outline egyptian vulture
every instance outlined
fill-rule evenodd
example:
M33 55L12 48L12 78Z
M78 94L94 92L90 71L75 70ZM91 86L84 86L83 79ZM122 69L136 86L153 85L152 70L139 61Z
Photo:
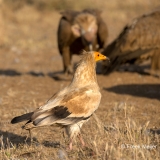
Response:
M79 137L83 146L84 142L80 134L80 130L84 122L88 120L99 106L101 98L101 94L99 90L99 87L97 83L96 73L95 69L97 61L107 59L107 57L98 52L86 52L84 51L81 59L76 69L71 82L68 86L61 90L57 93L44 105L40 107L34 111L14 118L11 121L12 124L24 121L27 121L23 127L25 129L30 131L30 129L42 126L57 124L65 128L66 132L70 139L69 149L72 149L72 142L75 136L80 136Z

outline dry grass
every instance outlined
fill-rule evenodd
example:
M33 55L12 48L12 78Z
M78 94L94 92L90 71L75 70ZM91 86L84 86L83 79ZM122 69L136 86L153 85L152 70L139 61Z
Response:
M120 159L158 159L160 158L160 147L159 149L160 142L159 135L151 132L148 128L149 121L143 124L135 119L131 119L126 115L123 109L121 114L125 117L123 120L115 117L114 124L105 125L105 120L103 123L95 114L93 117L84 127L82 132L87 146L88 147L82 149L78 141L75 143L73 151L69 151L69 152L65 150L66 143L61 135L59 135L59 141L57 142L54 141L54 136L50 137L51 135L47 133L47 136L42 134L46 132L33 130L39 135L36 135L36 139L31 146L28 140L25 143L25 137L23 137L24 140L19 143L13 144L6 135L2 136L0 141L1 147L1 155L2 159L28 159L26 160L35 159L72 159L76 160L81 159L81 160L94 159L112 160L115 159L119 160ZM115 112L109 111L111 116L115 116ZM51 139L47 141L44 141L45 140L49 138ZM20 137L24 134L25 133L21 133L21 136ZM8 134L9 137L13 137L12 136ZM42 138L44 142L41 142ZM48 128L50 130L54 130L49 128ZM59 132L59 129L56 130Z
M82 149L78 140L74 145L74 149L70 152L64 151L67 144L67 139L62 136L62 130L54 127L48 127L33 130L34 143L30 145L27 131L22 130L21 127L24 124L11 125L10 121L13 117L33 110L44 103L51 95L68 84L68 81L56 81L49 77L48 73L58 71L62 69L61 60L57 50L56 38L56 34L59 17L59 10L68 9L81 9L89 7L99 8L103 11L102 16L108 25L109 33L109 42L115 38L126 23L130 21L135 17L140 15L152 9L160 4L159 0L133 0L135 1L127 0L122 1L116 0L101 1L97 0L82 0L78 3L74 0L35 0L16 0L2 0L6 4L1 6L3 10L0 10L0 23L6 26L0 25L0 30L5 31L3 38L4 42L0 44L0 75L0 81L1 85L0 96L0 159L5 160L35 160L40 159L44 160L57 159L81 160L94 159L98 160L141 159L160 159L160 124L159 111L160 102L158 97L159 93L159 79L149 76L145 76L134 73L114 73L108 77L98 76L100 86L102 93L102 100L101 105L96 113L97 117L95 115L83 126L82 133L88 147ZM111 88L112 86L123 85L126 91L125 84L142 84L141 88L137 85L135 94L128 95L133 91L123 94L110 92L102 88ZM146 90L147 84L151 84L151 88ZM155 84L155 88L152 88L152 84ZM151 98L154 94L156 98ZM34 73L38 75L30 74Z

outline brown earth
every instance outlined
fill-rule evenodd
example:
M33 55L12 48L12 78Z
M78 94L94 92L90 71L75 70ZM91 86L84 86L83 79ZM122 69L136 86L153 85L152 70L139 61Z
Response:
M49 11L40 11L31 6L26 6L19 9L11 11L6 7L2 15L4 23L4 31L5 35L1 44L0 53L0 116L1 155L2 159L38 159L56 159L58 154L62 155L66 153L59 149L59 142L63 147L66 144L62 135L62 129L58 129L53 127L46 127L42 129L37 129L33 131L33 136L36 144L30 147L28 140L24 142L28 132L21 129L23 123L19 124L11 125L10 121L13 117L33 110L43 104L56 92L70 83L71 77L66 77L61 73L62 69L62 61L57 49L56 31L60 15L57 10ZM104 138L104 133L99 133L100 125L107 127L119 125L119 128L123 127L131 122L135 123L137 128L146 125L147 129L153 129L156 133L160 133L160 79L153 75L138 73L136 68L133 69L128 66L129 70L134 70L135 72L116 71L107 76L101 75L97 75L99 85L101 89L102 96L102 100L98 110L96 112L98 119L94 118L84 125L83 129L84 138L88 144L88 150L81 150L80 147L67 155L71 159L103 159L104 155L108 155L108 159L115 159L118 154L119 158L130 159L135 158L135 156L148 158L152 160L152 152L155 152L156 158L160 159L159 136L156 140L153 138L149 138L151 144L155 143L158 147L153 151L146 151L138 152L117 150L118 144L127 143L134 143L128 139L121 139L120 143L117 142L117 146L113 145L116 133L110 136L114 139L110 140L108 134L113 134L109 130ZM109 33L109 42L111 42L118 34L125 24L137 16L155 7L156 2L151 5L150 3L144 4L137 4L133 6L129 3L127 8L123 2L120 6L110 3L103 11L102 16L108 25ZM145 143L149 141L140 139L133 144ZM74 63L78 61L80 57L74 56ZM108 152L104 149L108 146ZM112 157L112 152L116 154ZM139 156L139 152L143 155ZM113 146L111 150L110 146Z

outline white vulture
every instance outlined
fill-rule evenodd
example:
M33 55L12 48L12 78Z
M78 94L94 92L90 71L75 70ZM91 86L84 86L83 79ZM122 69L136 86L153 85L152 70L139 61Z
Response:
M103 64L102 71L105 75L119 68L119 66L125 63L133 63L139 58L143 58L142 60L150 57L151 59L151 69L156 70L160 70L160 8L158 8L153 11L147 14L145 14L133 20L130 24L126 25L122 31L116 39L106 47L102 53L107 56L110 60L110 63L104 62Z
M48 100L46 104L40 107L34 111L14 118L11 121L12 124L24 121L27 121L23 128L30 131L30 129L42 126L57 124L65 128L66 132L70 139L69 149L72 150L72 140L78 135L83 146L84 142L80 134L80 130L84 122L88 120L99 106L101 98L101 94L99 90L99 87L97 83L96 73L95 69L97 61L107 59L107 57L98 52L87 52L83 51L82 58L77 66L71 82L68 86L56 93L52 98Z

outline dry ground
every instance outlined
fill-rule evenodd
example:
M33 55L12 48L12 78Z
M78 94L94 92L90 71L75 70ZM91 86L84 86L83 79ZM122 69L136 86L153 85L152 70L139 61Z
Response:
M74 150L66 153L65 148L67 141L62 135L62 129L51 127L47 127L33 130L34 143L30 147L29 138L26 140L28 132L21 129L23 123L19 124L11 125L10 121L13 117L33 110L44 103L57 91L70 83L71 77L65 77L61 74L62 68L61 58L57 49L56 34L58 22L60 16L57 10L51 9L47 10L45 9L41 10L31 5L22 5L19 9L6 6L0 7L4 9L1 14L3 19L3 27L0 28L4 35L1 42L0 55L0 130L0 159L10 159L15 160L24 159L28 160L39 159L47 160L54 159L69 159L73 160L100 159L121 159L125 160L132 159L160 159L160 103L160 78L146 74L141 74L137 72L114 72L108 76L97 75L98 81L102 94L102 100L99 108L96 112L96 116L92 117L89 122L84 125L82 131L87 147L82 149L78 142L74 146ZM103 10L102 16L108 25L109 33L109 42L111 42L118 34L125 24L137 16L155 7L160 4L157 0L151 1L133 1L125 0L123 3L117 0L105 2L89 0L86 4L87 8L90 2ZM78 5L72 4L69 8L78 8ZM85 2L82 3L79 8L85 8ZM74 63L80 58L75 56Z

